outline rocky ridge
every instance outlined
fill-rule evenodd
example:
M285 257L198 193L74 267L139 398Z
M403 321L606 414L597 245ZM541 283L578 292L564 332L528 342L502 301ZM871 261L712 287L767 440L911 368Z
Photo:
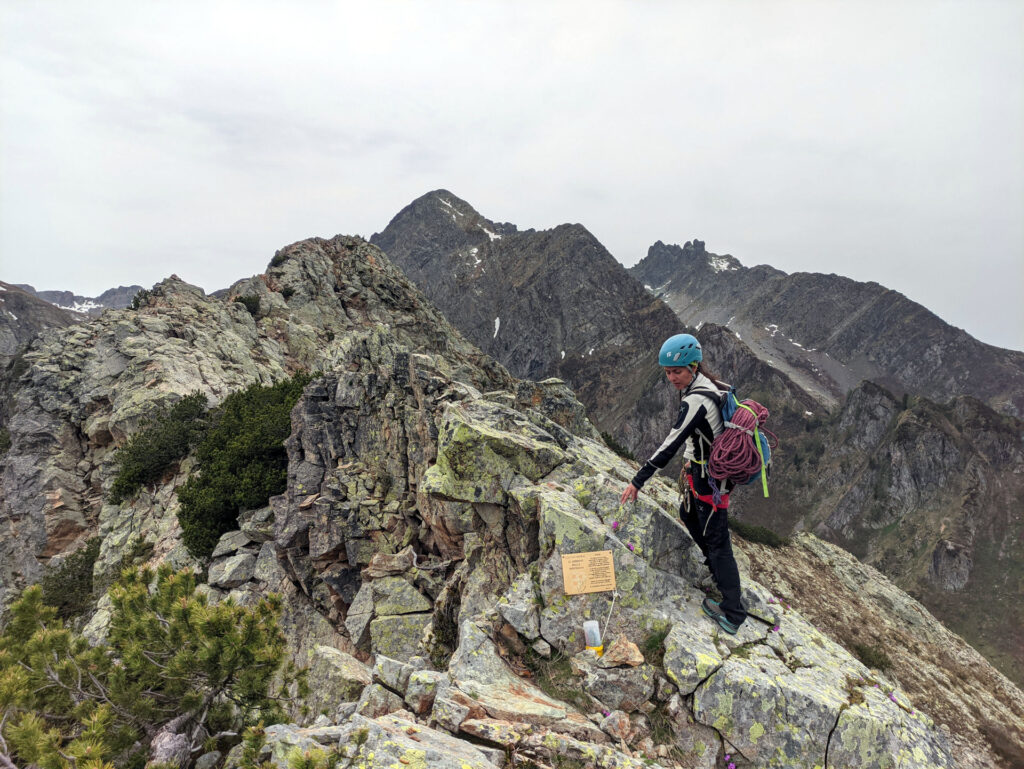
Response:
M745 268L735 258L708 253L700 240L678 247L656 243L642 263L627 273L582 227L567 224L542 233L491 222L445 190L414 200L375 239L431 297L461 331L520 376L559 376L572 384L596 422L643 458L663 439L674 404L651 355L668 333L695 326L714 372L772 410L768 428L780 437L770 498L749 494L739 498L733 515L784 533L808 529L849 549L909 591L1019 683L1024 680L1024 651L1015 638L1023 620L1016 598L1024 588L1020 528L1024 497L1019 420L1012 416L1023 355L982 345L897 293L835 276L786 274L765 266ZM544 344L565 338L559 345L607 356L608 340L625 340L617 359L601 358L597 379L587 354L562 356ZM628 276L646 279L649 290L678 311L676 318L641 293ZM997 374L965 377L960 357ZM955 385L949 385L946 362L957 357ZM994 608L979 619L973 608L982 601ZM944 368L941 377L929 373L933 364ZM943 404L958 389L969 393ZM622 349L644 354L622 359Z
M834 403L864 379L872 380L901 396L904 391L942 401L957 395L972 395L1002 413L1024 417L1024 353L985 344L946 323L924 307L879 284L859 282L839 276L814 273L788 274L765 265L747 268L732 256L707 252L703 241L695 240L680 246L656 242L630 273L674 309L683 322L694 325L704 322L721 323L739 334L756 354L792 376L804 389Z
M3 471L4 542L21 535L22 547L42 559L76 540L49 535L72 507L83 523L78 539L98 530L105 540L99 571L111 566L127 532L155 541L154 560L186 561L176 541L173 492L191 463L123 507L101 503L110 476L109 453L161 401L201 388L215 399L252 381L269 381L301 366L320 371L293 412L287 491L223 537L208 570L208 595L246 602L270 590L283 594L292 657L312 666L318 723L273 727L267 757L284 766L289 746L346 743L356 730L367 729L371 765L496 766L558 763L621 767L720 766L726 752L742 766L968 766L992 758L986 743L952 743L892 676L872 671L750 578L745 599L769 624L749 621L735 639L721 634L699 613L700 585L707 577L674 513L676 494L656 479L635 506L620 508L617 496L635 468L603 446L572 393L561 381L518 382L459 336L380 252L353 238L301 242L277 253L266 274L237 284L231 291L256 303L220 302L177 280L164 281L137 313L111 314L63 332L47 332L29 351ZM560 554L611 549L619 594L564 595ZM613 667L582 651L581 622L603 618L607 639L623 637ZM537 686L563 658L573 662L569 686L545 690ZM103 637L103 605L86 628L93 638ZM978 718L1007 719L998 701ZM28 504L39 495L52 501L39 509ZM628 641L645 649L639 662Z
M665 328L679 325L669 309L646 293L583 225L563 225L547 231L519 230L512 224L491 222L445 189L423 195L397 214L384 230L371 238L421 289L462 333L516 376L533 379L554 376L568 381L585 404L597 425L640 454L650 454L660 441L664 414L672 410L675 396L650 358L649 349L660 345Z
M257 382L268 384L301 369L317 371L332 367L348 343L345 332L391 322L394 336L425 349L448 349L455 360L481 361L481 354L461 339L402 274L384 260L376 261L362 240L339 238L331 240L314 239L280 250L266 274L235 283L227 300L214 299L173 276L154 287L139 310L109 311L90 321L43 333L23 356L23 367L8 385L14 392L9 428L11 447L4 458L0 496L0 604L6 604L10 592L40 578L41 562L66 551L97 530L118 532L118 546L104 541L103 562L112 568L120 546L141 535L167 542L176 563L188 560L177 542L176 497L164 488L145 492L135 505L123 508L104 503L104 494L113 477L112 452L156 410L191 392L202 391L214 405L231 392ZM507 375L492 363L489 369L499 382ZM254 311L238 300L247 298Z

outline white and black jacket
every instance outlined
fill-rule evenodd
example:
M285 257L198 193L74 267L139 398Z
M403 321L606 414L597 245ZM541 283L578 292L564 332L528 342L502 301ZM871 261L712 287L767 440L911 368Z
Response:
M658 470L665 467L681 447L685 446L684 457L687 461L706 462L710 454L711 444L724 430L717 401L710 395L721 393L712 380L699 372L689 386L683 391L677 418L668 435L654 454L639 470L631 482L638 490Z

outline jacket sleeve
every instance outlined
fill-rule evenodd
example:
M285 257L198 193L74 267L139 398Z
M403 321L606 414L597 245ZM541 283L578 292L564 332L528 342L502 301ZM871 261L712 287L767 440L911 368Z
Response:
M644 484L656 471L665 467L692 433L695 427L706 414L706 406L701 403L693 403L685 399L681 403L678 419L663 442L651 458L644 463L632 480L632 485L639 490Z

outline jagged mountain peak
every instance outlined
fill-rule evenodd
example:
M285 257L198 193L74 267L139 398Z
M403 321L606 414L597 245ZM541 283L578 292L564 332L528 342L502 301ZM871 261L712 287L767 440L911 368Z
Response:
M483 249L488 245L518 232L516 225L494 222L484 217L467 202L443 188L428 193L414 200L397 214L383 232L374 234L371 238L371 242L390 254L396 249L395 232L415 231L420 241L433 244L448 251L461 249L467 252L474 248Z
M1024 353L992 347L941 320L936 314L898 292L873 281L858 281L840 275L806 272L786 273L764 265L747 269L731 256L699 253L692 247L666 246L659 241L650 248L647 257L629 271L665 301L686 324L710 321L726 325L738 332L757 354L794 378L802 386L834 406L863 379L875 379L899 394L912 391L941 401L958 394L972 394L1004 413L1024 416Z

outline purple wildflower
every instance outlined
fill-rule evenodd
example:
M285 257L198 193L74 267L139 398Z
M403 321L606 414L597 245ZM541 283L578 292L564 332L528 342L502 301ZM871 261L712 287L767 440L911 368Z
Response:
M606 710L602 710L602 714L606 717L610 716L610 711Z
M611 523L613 531L618 529L620 525L619 521L616 520Z
M777 624L772 628L772 632L778 632L780 628L781 627Z
M634 551L634 544L630 542L627 545L628 548L631 552Z
M727 769L736 769L736 767L735 763L730 762L728 765Z
M731 757L732 758L730 754L726 754L724 757L725 761L731 761Z

